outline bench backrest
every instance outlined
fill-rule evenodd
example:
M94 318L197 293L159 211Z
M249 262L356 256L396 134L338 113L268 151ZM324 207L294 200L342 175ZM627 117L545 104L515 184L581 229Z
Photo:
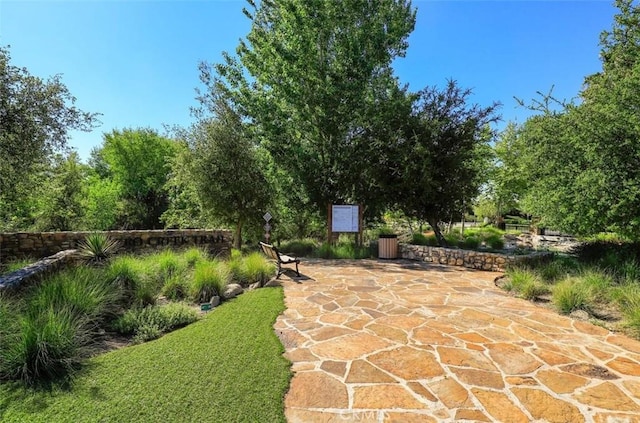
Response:
M279 261L279 255L276 248L272 245L261 242L260 241L260 245L265 255L269 258L273 260Z

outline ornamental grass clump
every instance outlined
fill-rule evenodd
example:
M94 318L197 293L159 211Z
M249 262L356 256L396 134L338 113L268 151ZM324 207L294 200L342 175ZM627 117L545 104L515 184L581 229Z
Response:
M71 376L73 372L92 350L99 326L113 316L118 308L118 303L122 295L122 291L114 280L107 278L104 272L94 268L81 267L58 273L29 288L20 299L1 299L0 314L3 321L0 339L0 379L22 380L26 384L31 385L48 380ZM3 318L10 315L9 319Z
M53 274L41 284L33 288L32 292L28 294L27 302L29 307L28 312L34 312L48 308L61 309L68 307L72 313L84 318L91 324L99 324L102 319L113 315L123 295L123 291L116 281L107 277L102 270L83 267L78 267Z
M591 297L590 293L589 286L584 283L580 280L575 278L567 278L554 286L552 293L552 300L557 309L564 314L568 314L576 310L581 310L588 311L592 309Z
M536 274L531 269L515 267L517 268L512 268L507 271L507 276L509 277L512 290L523 298L530 300L536 299L536 298L549 292L548 288L540 282Z
M183 257L179 256L175 251L168 249L152 256L152 260L155 261L157 268L157 275L160 284L164 285L165 282L178 274L182 273L186 270L187 264Z
M114 259L109 265L106 270L108 277L114 280L121 286L124 291L124 306L132 305L139 306L154 304L159 290L156 286L155 281L150 276L149 262L130 256L121 256Z
M254 252L243 258L246 279L248 284L259 282L261 286L276 274L276 266L268 260L261 253Z
M168 299L174 301L186 299L189 295L189 291L190 287L187 279L181 276L174 276L165 281L162 290L162 294Z
M617 285L614 279L608 272L596 269L589 269L580 273L578 277L587 289L589 290L590 296L595 302L605 302L611 300L612 289Z
M225 290L231 279L231 272L226 264L216 260L200 263L194 268L193 282L191 288L191 298L197 302L208 302L212 297L217 295L221 297Z
M203 250L196 247L192 247L183 252L183 257L188 267L193 268L197 263L208 260L208 254Z

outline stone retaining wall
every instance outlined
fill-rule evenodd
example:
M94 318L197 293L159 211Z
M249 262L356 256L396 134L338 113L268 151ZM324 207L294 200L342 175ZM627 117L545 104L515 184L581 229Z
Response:
M54 271L75 263L78 258L78 254L77 250L66 250L57 253L52 256L45 258L16 271L10 273L6 275L0 276L0 291L11 288L17 288L35 280L37 280Z
M114 239L120 241L122 251L134 251L158 249L163 247L200 246L206 249L213 254L228 254L231 247L232 233L227 230L211 230L190 229L186 230L152 230L112 231L104 232ZM5 263L12 260L26 257L39 258L50 256L64 250L75 249L82 240L92 232L20 232L16 233L0 233L0 263Z
M553 253L547 252L537 252L526 255L511 255L458 249L426 246L405 244L400 244L400 254L402 258L421 261L431 263L461 266L474 269L497 271L504 271L506 266L550 260L553 256Z

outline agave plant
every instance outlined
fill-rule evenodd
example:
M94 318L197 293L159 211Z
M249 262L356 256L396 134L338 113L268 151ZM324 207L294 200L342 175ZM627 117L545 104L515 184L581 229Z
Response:
M95 232L86 236L84 240L79 243L78 248L82 257L89 263L98 264L105 261L119 249L120 245L118 241L111 238L106 234L97 232Z

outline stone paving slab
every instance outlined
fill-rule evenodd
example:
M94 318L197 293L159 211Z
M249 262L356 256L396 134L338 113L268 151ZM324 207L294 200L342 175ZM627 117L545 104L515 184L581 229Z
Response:
M524 300L511 297L494 286L495 273L406 261L346 260L305 260L301 267L302 277L282 276L287 310L277 320L274 327L284 346L294 374L284 403L288 422L500 422L600 422L605 423L640 422L640 342L587 323L573 320Z

